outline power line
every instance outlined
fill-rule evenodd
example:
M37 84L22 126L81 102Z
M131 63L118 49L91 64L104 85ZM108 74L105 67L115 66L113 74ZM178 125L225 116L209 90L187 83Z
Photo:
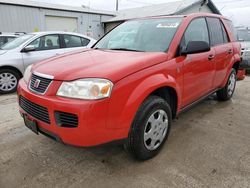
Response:
M116 11L120 10L119 9L119 0L116 0Z

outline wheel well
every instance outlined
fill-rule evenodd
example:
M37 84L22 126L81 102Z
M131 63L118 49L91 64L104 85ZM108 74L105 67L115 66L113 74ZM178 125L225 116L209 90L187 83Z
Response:
M23 76L19 69L16 68L11 66L2 66L1 68L0 66L0 70L3 69L9 69L14 71L18 73L21 79Z
M232 68L234 68L236 71L237 74L240 66L240 62L236 62L236 64L235 62Z
M159 96L160 97L167 101L170 106L172 111L172 115L173 119L175 118L177 113L177 109L178 99L177 94L174 88L170 87L164 87L160 88L151 93L151 95Z

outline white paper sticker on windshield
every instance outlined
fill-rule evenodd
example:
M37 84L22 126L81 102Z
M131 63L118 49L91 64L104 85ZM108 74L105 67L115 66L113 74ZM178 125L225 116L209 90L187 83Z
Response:
M161 23L157 25L157 28L177 28L179 25L178 21L177 23Z

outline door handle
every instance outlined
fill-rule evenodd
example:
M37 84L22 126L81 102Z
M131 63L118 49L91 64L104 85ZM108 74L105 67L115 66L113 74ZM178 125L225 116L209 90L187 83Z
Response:
M232 54L233 52L232 48L231 50L230 48L228 51L228 54Z
M214 59L214 55L212 54L208 56L208 60L210 61Z

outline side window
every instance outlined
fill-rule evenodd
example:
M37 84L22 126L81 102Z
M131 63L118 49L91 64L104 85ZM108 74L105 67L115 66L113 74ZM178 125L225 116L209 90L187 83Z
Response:
M209 18L211 17L207 18L208 23L210 31L211 43L212 47L213 46L219 45L224 43L224 38L223 34L220 20L217 18Z
M33 45L35 47L36 51L48 50L59 49L60 47L59 36L57 35L48 35L38 38L29 44L29 45Z
M228 35L223 24L221 23L222 30L223 34L224 43L228 43L229 41Z
M190 24L186 30L182 40L182 42L181 46L185 48L186 48L187 44L191 41L204 41L208 43L209 45L209 37L207 25L205 18L199 18L194 20L190 23Z
M90 40L85 38L81 38L82 42L82 46L87 46L90 42Z
M41 43L40 44L41 38L37 38L37 39L30 43L29 45L30 45L34 46L36 50L39 50L40 45Z
M79 47L84 46L82 45L82 41L81 37L76 36L72 35L64 35L64 41L67 49L68 48Z
M14 37L8 37L6 42L10 42L14 40L16 38Z

